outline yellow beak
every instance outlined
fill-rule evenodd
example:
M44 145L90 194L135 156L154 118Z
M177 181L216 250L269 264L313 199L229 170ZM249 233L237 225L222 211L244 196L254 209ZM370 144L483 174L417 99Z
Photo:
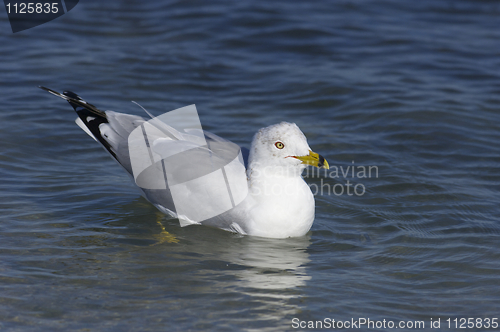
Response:
M294 156L294 158L301 160L303 165L304 164L311 165L316 167L321 168L329 169L329 165L325 158L317 153L313 152L314 151L309 150L309 155L305 156Z

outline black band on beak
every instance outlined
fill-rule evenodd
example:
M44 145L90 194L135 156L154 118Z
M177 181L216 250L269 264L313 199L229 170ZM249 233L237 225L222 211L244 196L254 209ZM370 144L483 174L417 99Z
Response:
M319 158L318 167L324 167L325 163L325 158L323 156L319 155Z

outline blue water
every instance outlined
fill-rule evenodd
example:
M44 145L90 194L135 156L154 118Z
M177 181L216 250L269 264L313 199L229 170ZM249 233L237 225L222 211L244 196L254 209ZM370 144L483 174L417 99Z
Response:
M294 331L294 321L370 319L374 321L422 321L426 324L415 330L431 330L430 320L441 322L441 330L454 330L455 318L480 318L484 322L500 317L500 143L500 3L495 1L325 1L321 2L259 1L159 1L151 2L82 0L73 10L52 22L12 35L6 14L0 15L0 331L136 331L241 330ZM302 238L278 240L239 236L203 226L180 227L177 220L165 217L140 196L119 166L73 122L75 115L67 103L36 88L40 85L74 91L99 108L144 115L132 99L156 115L195 102L204 128L247 147L257 129L283 120L297 123L308 138L311 147L326 158L337 173L305 176L316 194L316 219L310 232ZM378 173L359 178L357 170L374 165ZM495 330L476 324L466 330ZM341 171L354 166L357 173L343 175Z

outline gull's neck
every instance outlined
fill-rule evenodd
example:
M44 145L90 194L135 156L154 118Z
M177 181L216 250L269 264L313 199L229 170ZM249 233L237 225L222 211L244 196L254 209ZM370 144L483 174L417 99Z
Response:
M272 180L275 181L287 181L293 179L301 178L302 171L306 166L302 167L302 165L296 166L295 165L286 167L284 166L269 165L263 164L256 162L250 162L247 172L247 177L250 185L254 184L259 182Z

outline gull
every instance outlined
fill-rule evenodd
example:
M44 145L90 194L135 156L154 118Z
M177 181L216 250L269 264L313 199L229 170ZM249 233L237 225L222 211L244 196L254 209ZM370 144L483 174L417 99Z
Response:
M59 92L40 86L44 90L69 102L78 115L75 121L79 127L100 144L123 168L131 177L144 197L163 213L179 219L181 226L199 224L218 228L239 234L271 238L303 237L311 228L315 217L315 200L310 188L301 176L307 166L329 169L329 165L325 158L311 150L305 136L295 123L282 122L260 129L254 136L249 151L210 132L201 129L201 125L183 129L175 128L174 124L152 116L144 109L152 119L148 120L139 116L111 111L102 111L70 91ZM197 115L196 110L192 105L178 110Z

